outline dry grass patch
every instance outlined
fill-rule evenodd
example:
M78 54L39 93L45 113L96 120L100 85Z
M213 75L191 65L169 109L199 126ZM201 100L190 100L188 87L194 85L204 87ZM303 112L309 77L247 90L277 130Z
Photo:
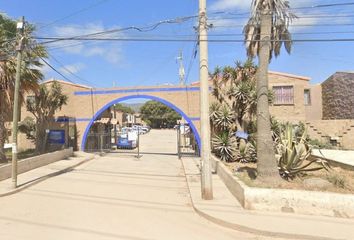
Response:
M354 194L354 171L343 169L339 167L332 167L328 172L324 169L312 172L308 172L299 177L289 181L284 180L280 182L275 186L270 186L257 180L256 177L256 170L257 164L255 163L224 162L223 162L231 171L235 175L247 185L251 187L259 187L264 188L273 187L285 189L307 190L314 191L332 192L339 193ZM305 183L310 179L316 179L325 180L322 182L328 182L327 186L313 186Z

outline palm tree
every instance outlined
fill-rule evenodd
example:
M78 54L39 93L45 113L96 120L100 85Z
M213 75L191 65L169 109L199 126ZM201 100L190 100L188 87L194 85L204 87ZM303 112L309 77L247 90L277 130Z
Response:
M16 68L16 57L15 59L16 51L16 22L0 14L0 42L1 46L0 55L0 162L6 162L6 158L4 148L4 144L8 136L8 132L5 125L6 122L10 122L12 118L12 111L14 91ZM30 25L25 29L26 42L25 46L27 46L23 52L23 58L21 72L20 101L23 103L23 97L26 92L38 90L38 81L44 78L39 68L43 65L39 62L39 57L46 57L47 55L45 49L41 46L34 46L30 48L34 43L29 37L34 30L34 28Z
M263 181L273 182L280 179L273 144L270 127L270 120L268 96L268 65L273 55L279 56L283 42L288 53L291 51L291 36L288 30L289 24L296 16L289 11L290 7L288 1L280 0L253 0L251 6L251 16L247 24L244 28L245 42L248 56L252 58L258 55L259 63L258 70L256 75L257 89L257 152L258 160L257 169L258 177Z

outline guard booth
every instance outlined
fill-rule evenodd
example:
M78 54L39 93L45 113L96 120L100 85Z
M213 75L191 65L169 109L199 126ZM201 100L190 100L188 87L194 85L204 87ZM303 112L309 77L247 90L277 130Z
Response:
M59 116L55 121L51 123L49 129L46 130L46 141L45 139L46 147L46 151L50 152L59 150L71 147L73 147L74 151L78 149L77 133L76 122L75 118L70 117L66 116Z
M195 138L195 136L191 128L188 123L180 123L174 127L177 128L177 143L178 157L180 158L190 156L199 156L199 150L197 142Z

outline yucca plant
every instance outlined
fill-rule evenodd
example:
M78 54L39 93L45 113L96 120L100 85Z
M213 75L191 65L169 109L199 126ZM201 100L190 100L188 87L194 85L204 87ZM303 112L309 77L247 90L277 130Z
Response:
M229 129L234 122L234 116L231 110L226 105L222 105L216 113L216 114L213 121L216 127L222 130L223 131Z
M289 122L283 128L278 139L276 147L276 155L278 162L278 167L280 175L286 180L293 179L298 176L310 171L316 171L322 169L328 170L329 166L327 162L319 159L315 159L311 160L308 159L311 153L311 146L307 143L306 138L306 130L303 134L299 140L295 135L295 131L293 127ZM319 165L313 166L316 162Z
M220 109L221 105L219 102L212 102L210 106L210 119L212 124L214 123L218 116L218 113Z
M212 141L213 150L218 157L223 161L229 162L234 160L236 151L236 140L232 133L228 131L223 131L213 136Z

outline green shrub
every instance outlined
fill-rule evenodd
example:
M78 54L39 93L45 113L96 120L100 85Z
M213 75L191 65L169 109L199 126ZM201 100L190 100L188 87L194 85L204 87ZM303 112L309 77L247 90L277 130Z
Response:
M327 142L323 142L317 139L310 139L309 142L309 146L310 144L313 148L320 149L332 149L334 148L331 144Z
M311 154L311 147L306 141L306 131L304 131L302 137L297 139L294 127L290 123L284 124L284 126L277 141L276 150L276 155L278 162L278 166L280 174L283 178L287 180L295 178L297 176L309 171L314 171L324 169L328 170L329 166L327 162L323 160L319 159L314 159L310 160L308 159ZM315 163L319 163L317 166L309 167Z
M234 160L236 151L236 140L232 133L228 131L224 131L214 135L212 139L212 143L213 151L222 161L228 161L226 162L232 161Z

